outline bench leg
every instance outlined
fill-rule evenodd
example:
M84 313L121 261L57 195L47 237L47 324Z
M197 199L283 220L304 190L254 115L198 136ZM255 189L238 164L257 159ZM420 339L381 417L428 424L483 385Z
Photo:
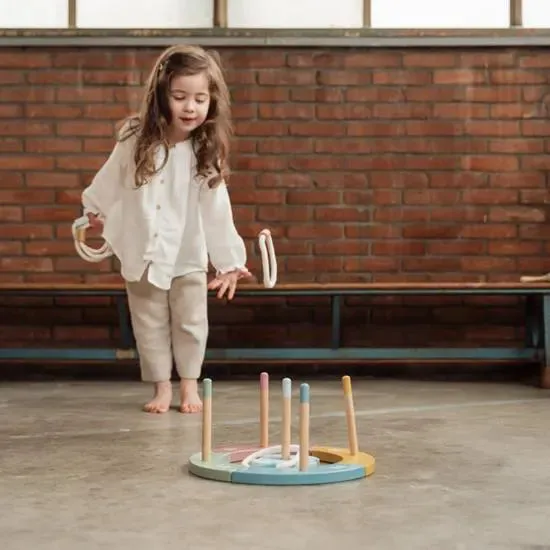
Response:
M543 319L544 343L544 354L542 359L540 381L540 386L544 389L550 389L550 295L544 295L542 299L543 301L543 313L542 311Z
M334 294L331 298L331 346L333 350L339 349L341 344L341 297Z

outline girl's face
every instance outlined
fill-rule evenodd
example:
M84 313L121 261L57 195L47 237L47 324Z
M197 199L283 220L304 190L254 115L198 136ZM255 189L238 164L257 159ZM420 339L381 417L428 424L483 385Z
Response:
M195 75L187 75L177 76L172 79L169 91L169 103L172 117L171 128L173 141L182 141L188 138L191 132L201 125L206 120L210 104L209 84L206 76L203 72Z

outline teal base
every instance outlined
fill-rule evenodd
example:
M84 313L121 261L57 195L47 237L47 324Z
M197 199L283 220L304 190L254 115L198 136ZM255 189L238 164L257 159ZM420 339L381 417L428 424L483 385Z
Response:
M346 482L365 478L367 474L365 467L361 465L351 464L328 464L320 463L315 457L310 457L308 470L302 472L297 468L278 469L272 466L262 466L254 465L247 467L241 465L240 460L236 462L231 462L231 458L234 453L238 453L240 459L243 455L242 448L236 448L226 452L212 452L210 460L203 462L201 451L190 456L188 463L188 471L195 476L210 480L240 484L253 485L284 486L315 485ZM256 449L249 449L250 453Z

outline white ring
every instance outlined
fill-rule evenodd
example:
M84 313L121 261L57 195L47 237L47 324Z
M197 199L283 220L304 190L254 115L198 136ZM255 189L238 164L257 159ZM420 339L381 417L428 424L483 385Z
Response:
M262 261L263 283L266 288L272 288L275 286L277 279L277 262L273 242L270 231L267 229L263 229L259 234L258 238Z

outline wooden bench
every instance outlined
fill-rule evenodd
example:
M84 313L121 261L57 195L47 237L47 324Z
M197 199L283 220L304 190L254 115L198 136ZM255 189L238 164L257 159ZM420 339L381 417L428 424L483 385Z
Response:
M308 361L314 362L411 361L489 361L538 362L541 367L541 387L550 388L550 282L536 283L403 283L354 283L346 284L298 283L283 283L270 290L258 284L241 285L234 300L237 304L240 297L260 297L267 300L271 297L329 297L331 305L331 337L328 346L309 348L230 348L208 349L206 360L215 362ZM345 298L351 296L423 296L516 296L524 299L526 308L525 345L519 348L472 347L432 348L393 348L343 347L341 343L341 309ZM0 347L0 360L63 360L84 361L137 359L127 308L124 287L119 284L69 284L65 285L21 283L17 284L0 284L0 296L86 297L103 296L115 298L118 310L120 333L120 345L114 349L97 348L19 347Z

